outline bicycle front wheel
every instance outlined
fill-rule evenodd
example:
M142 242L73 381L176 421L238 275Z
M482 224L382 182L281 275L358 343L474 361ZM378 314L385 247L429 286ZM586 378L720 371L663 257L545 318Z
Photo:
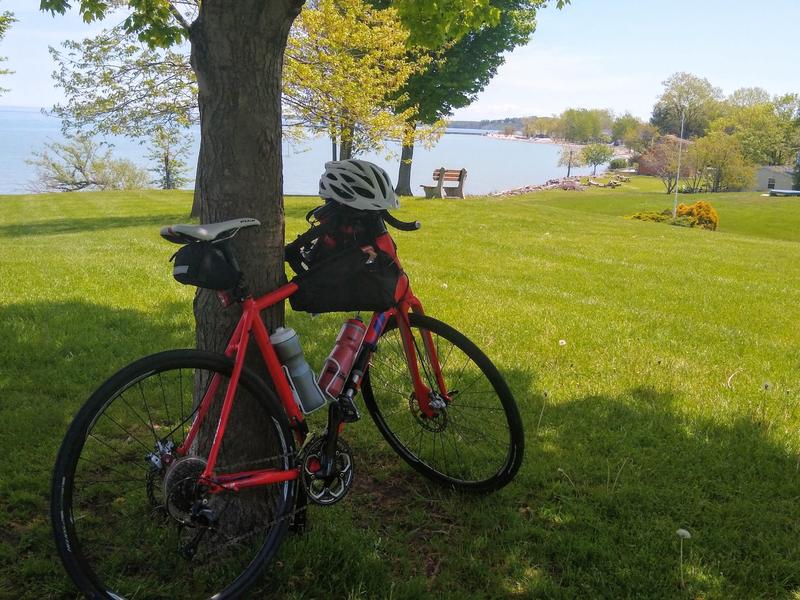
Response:
M288 527L294 496L294 481L234 492L211 493L200 477L207 462L221 404L232 370L232 362L223 356L199 351L177 350L146 357L115 374L93 394L75 418L61 446L54 469L51 507L56 545L69 575L86 597L168 599L237 598L254 583L264 564L273 557ZM286 419L273 394L262 380L245 369L239 382L227 432L220 446L215 472L221 474L269 468L288 469L294 465L294 444ZM197 401L210 389L214 399L196 439L182 456L177 453L197 412Z
M524 435L520 416L512 394L503 378L486 355L465 336L446 324L433 318L411 313L410 329L421 378L441 406L435 417L425 417L414 392L402 339L395 316L387 324L362 385L362 391L366 406L382 435L393 449L413 468L433 481L464 491L487 492L497 490L512 480L523 460ZM432 357L426 352L425 339L430 336L447 391L445 396L440 395Z

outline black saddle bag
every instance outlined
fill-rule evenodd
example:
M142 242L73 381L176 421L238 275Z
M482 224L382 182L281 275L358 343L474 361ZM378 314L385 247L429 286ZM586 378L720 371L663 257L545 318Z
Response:
M185 245L174 254L172 258L174 262L173 271L174 278L182 284L217 290L229 290L235 288L239 282L242 275L226 258L222 250L216 245L209 242L193 242Z

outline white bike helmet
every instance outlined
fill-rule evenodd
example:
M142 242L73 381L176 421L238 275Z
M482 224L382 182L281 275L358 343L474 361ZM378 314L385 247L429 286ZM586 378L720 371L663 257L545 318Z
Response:
M353 208L363 210L381 210L399 208L399 203L389 176L384 169L370 162L356 159L340 160L325 163L325 171L320 178L319 189L319 195L324 199L329 199Z

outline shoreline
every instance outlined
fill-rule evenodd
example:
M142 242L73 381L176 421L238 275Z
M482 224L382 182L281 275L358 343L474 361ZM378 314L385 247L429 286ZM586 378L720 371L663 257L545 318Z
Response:
M496 132L486 133L486 137L494 139L527 143L542 144L550 145L567 146L574 148L583 148L590 144L568 142L564 140L559 140L547 137L543 138L530 138L519 135L508 135ZM609 144L605 144L613 149L614 153L612 160L618 158L623 158L627 159L633 157L633 152L629 149L623 146L613 146Z

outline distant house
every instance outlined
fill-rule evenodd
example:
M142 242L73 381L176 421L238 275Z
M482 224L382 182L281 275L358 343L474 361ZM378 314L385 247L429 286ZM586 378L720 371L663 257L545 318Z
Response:
M791 166L763 166L758 168L755 186L752 189L756 191L766 191L769 189L782 189L791 190L793 183L793 175Z

